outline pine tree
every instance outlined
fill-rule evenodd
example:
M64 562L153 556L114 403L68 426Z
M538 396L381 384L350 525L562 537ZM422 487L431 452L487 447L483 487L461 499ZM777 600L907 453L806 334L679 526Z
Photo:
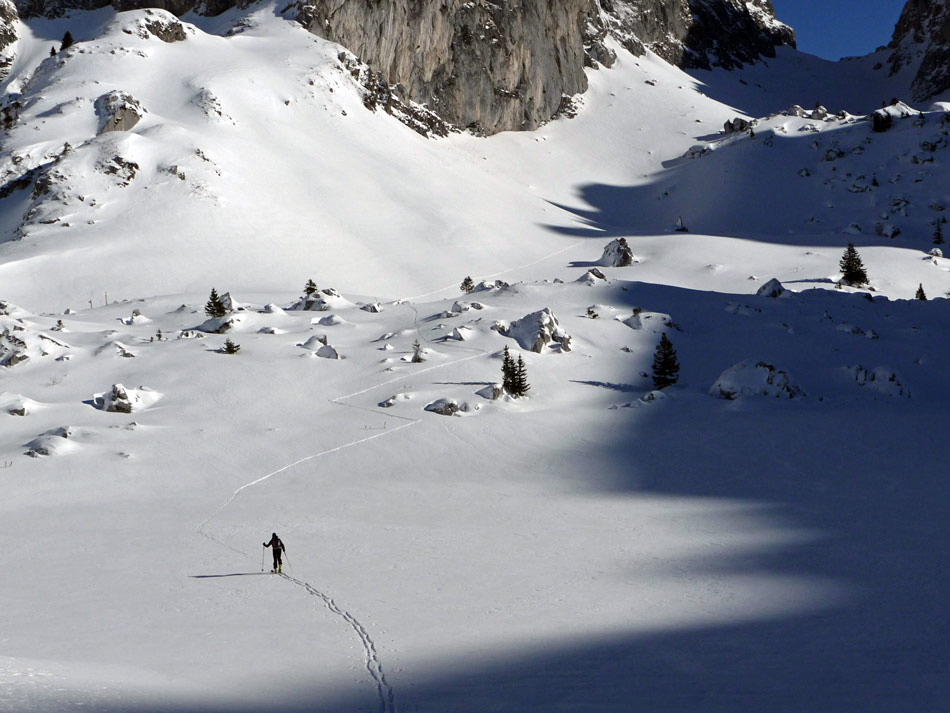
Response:
M915 295L915 299L925 301L928 299L924 290L920 283L918 289Z
M416 339L413 344L413 355L411 359L411 363L420 363L425 361L422 351L422 347L418 339Z
M933 244L937 245L941 245L945 242L943 237L942 224L942 220L938 218L935 222L935 228L933 238Z
M860 285L868 283L868 277L859 254L853 244L849 243L839 263L839 267L842 272L842 283L850 285Z
M679 365L674 347L664 332L655 351L652 368L653 385L655 389L663 389L676 383L678 379Z
M313 294L319 290L315 282L311 279L309 279L306 284L304 290L304 294L308 296Z
M50 50L50 57L54 57L58 54L57 53L55 46L52 46Z
M508 348L506 345L503 352L502 365L502 388L506 393L513 394L514 384L514 373L516 366L514 360L511 356Z
M212 288L209 299L205 307L205 314L212 318L220 318L228 314L224 304L218 295L215 288Z
M232 354L237 354L240 350L240 345L236 344L229 338L225 341L223 349L224 353L234 355Z
M467 275L463 280L460 286L461 291L465 293L470 293L474 291L475 285L471 277Z
M69 30L67 30L64 35L61 42L60 52L68 48L74 44L74 40Z
M531 388L527 380L526 364L520 354L514 367L513 373L511 395L517 397L525 397Z

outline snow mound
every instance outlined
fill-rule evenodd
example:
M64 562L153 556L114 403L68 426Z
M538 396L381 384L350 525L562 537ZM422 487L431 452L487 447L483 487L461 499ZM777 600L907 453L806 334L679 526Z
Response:
M897 375L892 371L884 367L878 367L871 370L867 369L862 366L858 365L847 369L852 375L858 385L886 396L911 398L911 394L902 383Z
M334 288L328 288L318 291L310 295L305 295L299 299L294 304L289 307L289 310L298 311L328 311L332 309L338 309L353 306L351 302L342 297L340 293Z
M623 319L620 315L614 318L632 329L637 330L649 327L659 329L665 328L671 321L671 317L666 314L637 310L630 316Z
M323 326L335 326L339 325L346 324L345 320L337 315L332 314L315 321L314 323Z
M298 345L299 346L311 350L316 350L320 348L320 346L324 346L328 344L328 338L324 335L313 335L304 342Z
M501 383L493 383L476 392L477 395L489 400L498 400L503 398L507 395Z
M119 341L110 341L100 346L96 351L96 355L109 354L122 358L135 358L137 355L126 345Z
M469 302L455 301L450 311L457 314L471 310L482 310L486 307L478 302Z
M396 394L379 403L378 406L382 408L392 408L397 402L410 400L412 397L412 393L399 393L401 394Z
M593 286L599 282L606 282L606 277L602 271L597 268L592 268L575 281L578 283L585 284L589 286Z
M502 321L496 322L491 328L503 336L515 339L521 347L527 350L539 353L548 345L553 343L558 345L562 351L570 351L572 339L559 325L557 318L549 308L545 308L508 324Z
M71 427L59 427L42 434L28 443L26 455L34 458L43 456L47 457L57 455L63 455L76 450L77 446L74 440L75 432Z
M801 398L805 395L802 389L793 382L787 373L763 362L753 365L748 362L739 362L723 372L709 390L710 395L729 400L733 400L747 396L766 396L785 399Z
M12 367L32 359L53 356L59 357L65 350L70 349L69 345L44 333L37 330L27 323L16 318L0 316L0 367Z
M143 315L139 309L134 309L129 318L120 318L120 320L124 325L130 326L144 324L151 322L151 319Z
M34 412L40 405L38 402L18 394L2 393L0 396L0 410L12 416L27 416Z
M121 413L130 413L142 410L149 407L162 398L162 394L141 385L138 389L129 389L118 383L112 386L111 390L94 396L93 405L102 411Z
M455 399L441 398L426 405L423 410L445 416L453 416L463 409Z
M262 312L266 314L282 315L286 314L285 310L273 303L269 303L263 307Z
M445 338L458 341L466 341L473 338L477 333L475 329L465 326L460 326L452 330L452 332Z

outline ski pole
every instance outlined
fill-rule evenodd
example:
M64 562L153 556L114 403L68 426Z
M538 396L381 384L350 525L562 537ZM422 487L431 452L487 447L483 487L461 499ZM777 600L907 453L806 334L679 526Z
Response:
M284 550L283 555L284 553L284 556L287 560L288 567L290 568L292 574L293 570L292 565L287 554L286 550Z
M264 571L264 567L265 551L266 547L262 544L262 552L261 569L262 574Z

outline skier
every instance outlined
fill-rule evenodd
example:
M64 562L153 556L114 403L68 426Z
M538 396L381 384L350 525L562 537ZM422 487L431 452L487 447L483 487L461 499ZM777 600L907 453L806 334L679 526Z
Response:
M282 554L285 550L284 545L276 533L272 533L272 537L270 541L262 544L263 547L272 547L273 551L273 562L274 564L272 572L276 573L281 573L282 565Z

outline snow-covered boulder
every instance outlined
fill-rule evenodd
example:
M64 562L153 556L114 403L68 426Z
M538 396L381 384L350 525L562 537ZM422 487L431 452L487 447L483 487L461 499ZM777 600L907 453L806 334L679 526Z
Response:
M761 361L754 365L749 362L739 362L723 372L709 390L710 395L729 400L733 400L748 396L767 396L786 399L800 398L805 395L802 389L793 382L787 373Z
M750 121L740 117L737 117L731 120L727 120L724 124L724 132L727 134L740 133L748 131L753 125Z
M605 246L602 256L598 262L601 266L616 267L622 267L629 266L639 261L634 255L625 238L620 237L612 241Z
M326 288L300 298L288 308L291 310L298 311L327 311L352 306L352 303L347 300L334 288Z
M304 342L297 345L309 350L316 350L328 344L328 339L326 335L313 335Z
M75 431L70 427L58 427L42 434L28 443L26 455L33 457L46 457L64 454L76 449L76 445L74 441Z
M40 406L37 402L26 397L16 394L4 393L0 393L0 409L8 415L24 417L34 412Z
M756 295L771 298L778 298L787 294L788 292L782 285L778 279L772 278L757 290Z
M100 96L95 103L95 108L99 121L98 134L119 131L128 131L135 127L144 115L145 111L140 102L127 92L116 90Z
M36 329L31 323L15 318L0 316L0 367L12 367L32 359L54 356L58 358L69 348L68 344Z
M316 352L317 357L325 359L338 360L342 358L341 356L335 348L329 345L322 345Z
M871 370L858 365L847 369L853 376L856 383L860 386L887 396L911 398L910 392L902 383L896 373L885 367L877 367Z
M320 326L336 326L341 325L346 323L344 319L335 314L332 314L315 321L317 322L314 322Z
M544 347L552 343L557 343L563 351L570 351L572 338L559 325L557 318L549 308L544 309L530 314L509 324L502 321L496 322L492 328L503 336L515 339L522 348L541 354Z
M430 412L445 416L452 416L462 410L458 402L454 399L442 398L426 405L424 410Z
M493 383L476 392L477 395L489 400L498 400L504 398L506 393L501 383Z
M360 307L361 310L371 313L380 313L382 310L381 306L379 302L374 302L365 304Z
M928 255L932 257L940 258L944 257L943 251L939 248L933 248L929 251Z
M121 384L117 383L112 386L111 390L94 396L93 405L98 409L109 412L130 413L147 408L159 400L163 395L146 387L141 386L137 389L128 389Z
M592 286L600 282L606 282L606 277L602 271L597 268L590 268L584 275L579 278L576 282L590 286Z
M473 338L476 334L476 330L470 327L464 326L460 326L453 329L451 333L446 337L449 339L459 341L465 341Z
M265 314L282 315L286 314L285 310L273 303L269 303L263 307L261 311Z
M142 314L141 310L135 308L132 312L129 318L121 318L120 321L127 326L139 325L148 323L152 321L151 319Z
M450 311L456 315L471 310L475 310L479 311L485 309L484 305L478 302L471 302L455 301Z

